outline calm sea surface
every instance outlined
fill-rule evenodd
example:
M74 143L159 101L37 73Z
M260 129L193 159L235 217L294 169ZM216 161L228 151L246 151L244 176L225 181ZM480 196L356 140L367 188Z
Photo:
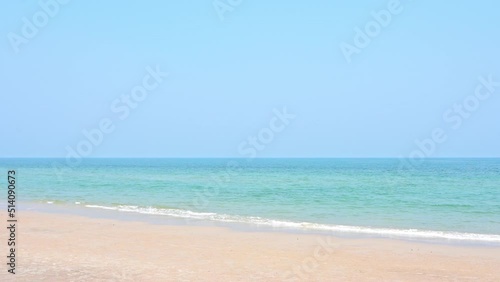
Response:
M241 159L87 159L75 166L67 166L65 159L0 159L0 171L5 175L3 184L6 188L7 170L16 169L18 180L18 199L22 201L77 205L91 209L107 209L122 212L153 214L182 218L193 218L212 221L236 222L270 226L279 226L304 230L327 230L371 234L380 234L479 241L500 242L500 159L428 159L413 169L401 168L398 159L255 159L251 160Z

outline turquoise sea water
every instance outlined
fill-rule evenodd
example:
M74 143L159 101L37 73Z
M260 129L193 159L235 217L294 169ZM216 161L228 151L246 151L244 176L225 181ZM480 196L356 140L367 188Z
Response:
M7 170L16 169L18 177L18 199L22 201L76 204L91 209L106 209L124 212L155 214L181 218L195 218L203 220L227 222L238 222L269 226L279 226L304 230L327 230L356 233L496 242L500 242L500 159L428 159L413 169L401 168L399 159L146 159L86 159L80 165L68 166L64 159L0 159L0 168L7 176Z

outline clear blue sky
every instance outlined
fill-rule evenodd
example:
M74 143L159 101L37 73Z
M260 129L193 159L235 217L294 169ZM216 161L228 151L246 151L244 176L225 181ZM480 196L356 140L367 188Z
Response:
M500 157L500 87L454 130L455 123L443 120L444 112L474 93L479 77L491 75L500 82L500 2L492 0L450 2L423 0L415 1L401 0L402 12L392 16L391 22L348 63L339 47L342 42L353 44L354 27L364 28L372 18L370 12L385 9L390 1L335 1L331 0L285 1L245 0L220 20L211 1L72 1L64 6L26 43L19 45L20 52L15 53L7 35L11 32L21 35L24 18L30 19L41 9L37 1L5 1L0 12L0 86L0 157L65 157L67 146L75 147L84 137L82 130L96 128L103 118L111 118L116 129L105 135L101 144L93 148L89 157L240 157L238 145L268 126L275 108L285 107L297 117L259 153L257 157L387 157L406 156L416 148L414 140L429 138L433 129L443 128L449 138L435 149L432 157ZM110 109L111 103L140 83L147 73L145 67L157 65L170 76L122 121Z

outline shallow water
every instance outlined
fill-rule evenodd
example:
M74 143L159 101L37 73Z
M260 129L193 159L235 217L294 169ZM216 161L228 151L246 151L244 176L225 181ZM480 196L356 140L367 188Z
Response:
M411 169L403 168L399 159L146 159L84 159L81 164L69 166L64 159L0 159L0 172L17 169L18 199L23 201L77 204L88 208L114 210L124 212L163 215L172 217L284 227L305 230L327 230L342 232L423 238L436 238L475 241L500 242L500 159L427 159L420 165Z

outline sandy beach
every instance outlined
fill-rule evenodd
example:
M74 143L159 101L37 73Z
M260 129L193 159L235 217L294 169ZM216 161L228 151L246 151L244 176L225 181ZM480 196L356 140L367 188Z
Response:
M7 273L5 263L0 281L347 281L498 281L500 277L500 247L443 245L426 243L419 243L388 239L349 239L320 235L297 234L280 232L245 232L220 227L159 225L147 223L93 218L76 215L54 214L39 212L23 212L18 222L18 250L15 276ZM2 232L2 241L6 242L8 233Z

